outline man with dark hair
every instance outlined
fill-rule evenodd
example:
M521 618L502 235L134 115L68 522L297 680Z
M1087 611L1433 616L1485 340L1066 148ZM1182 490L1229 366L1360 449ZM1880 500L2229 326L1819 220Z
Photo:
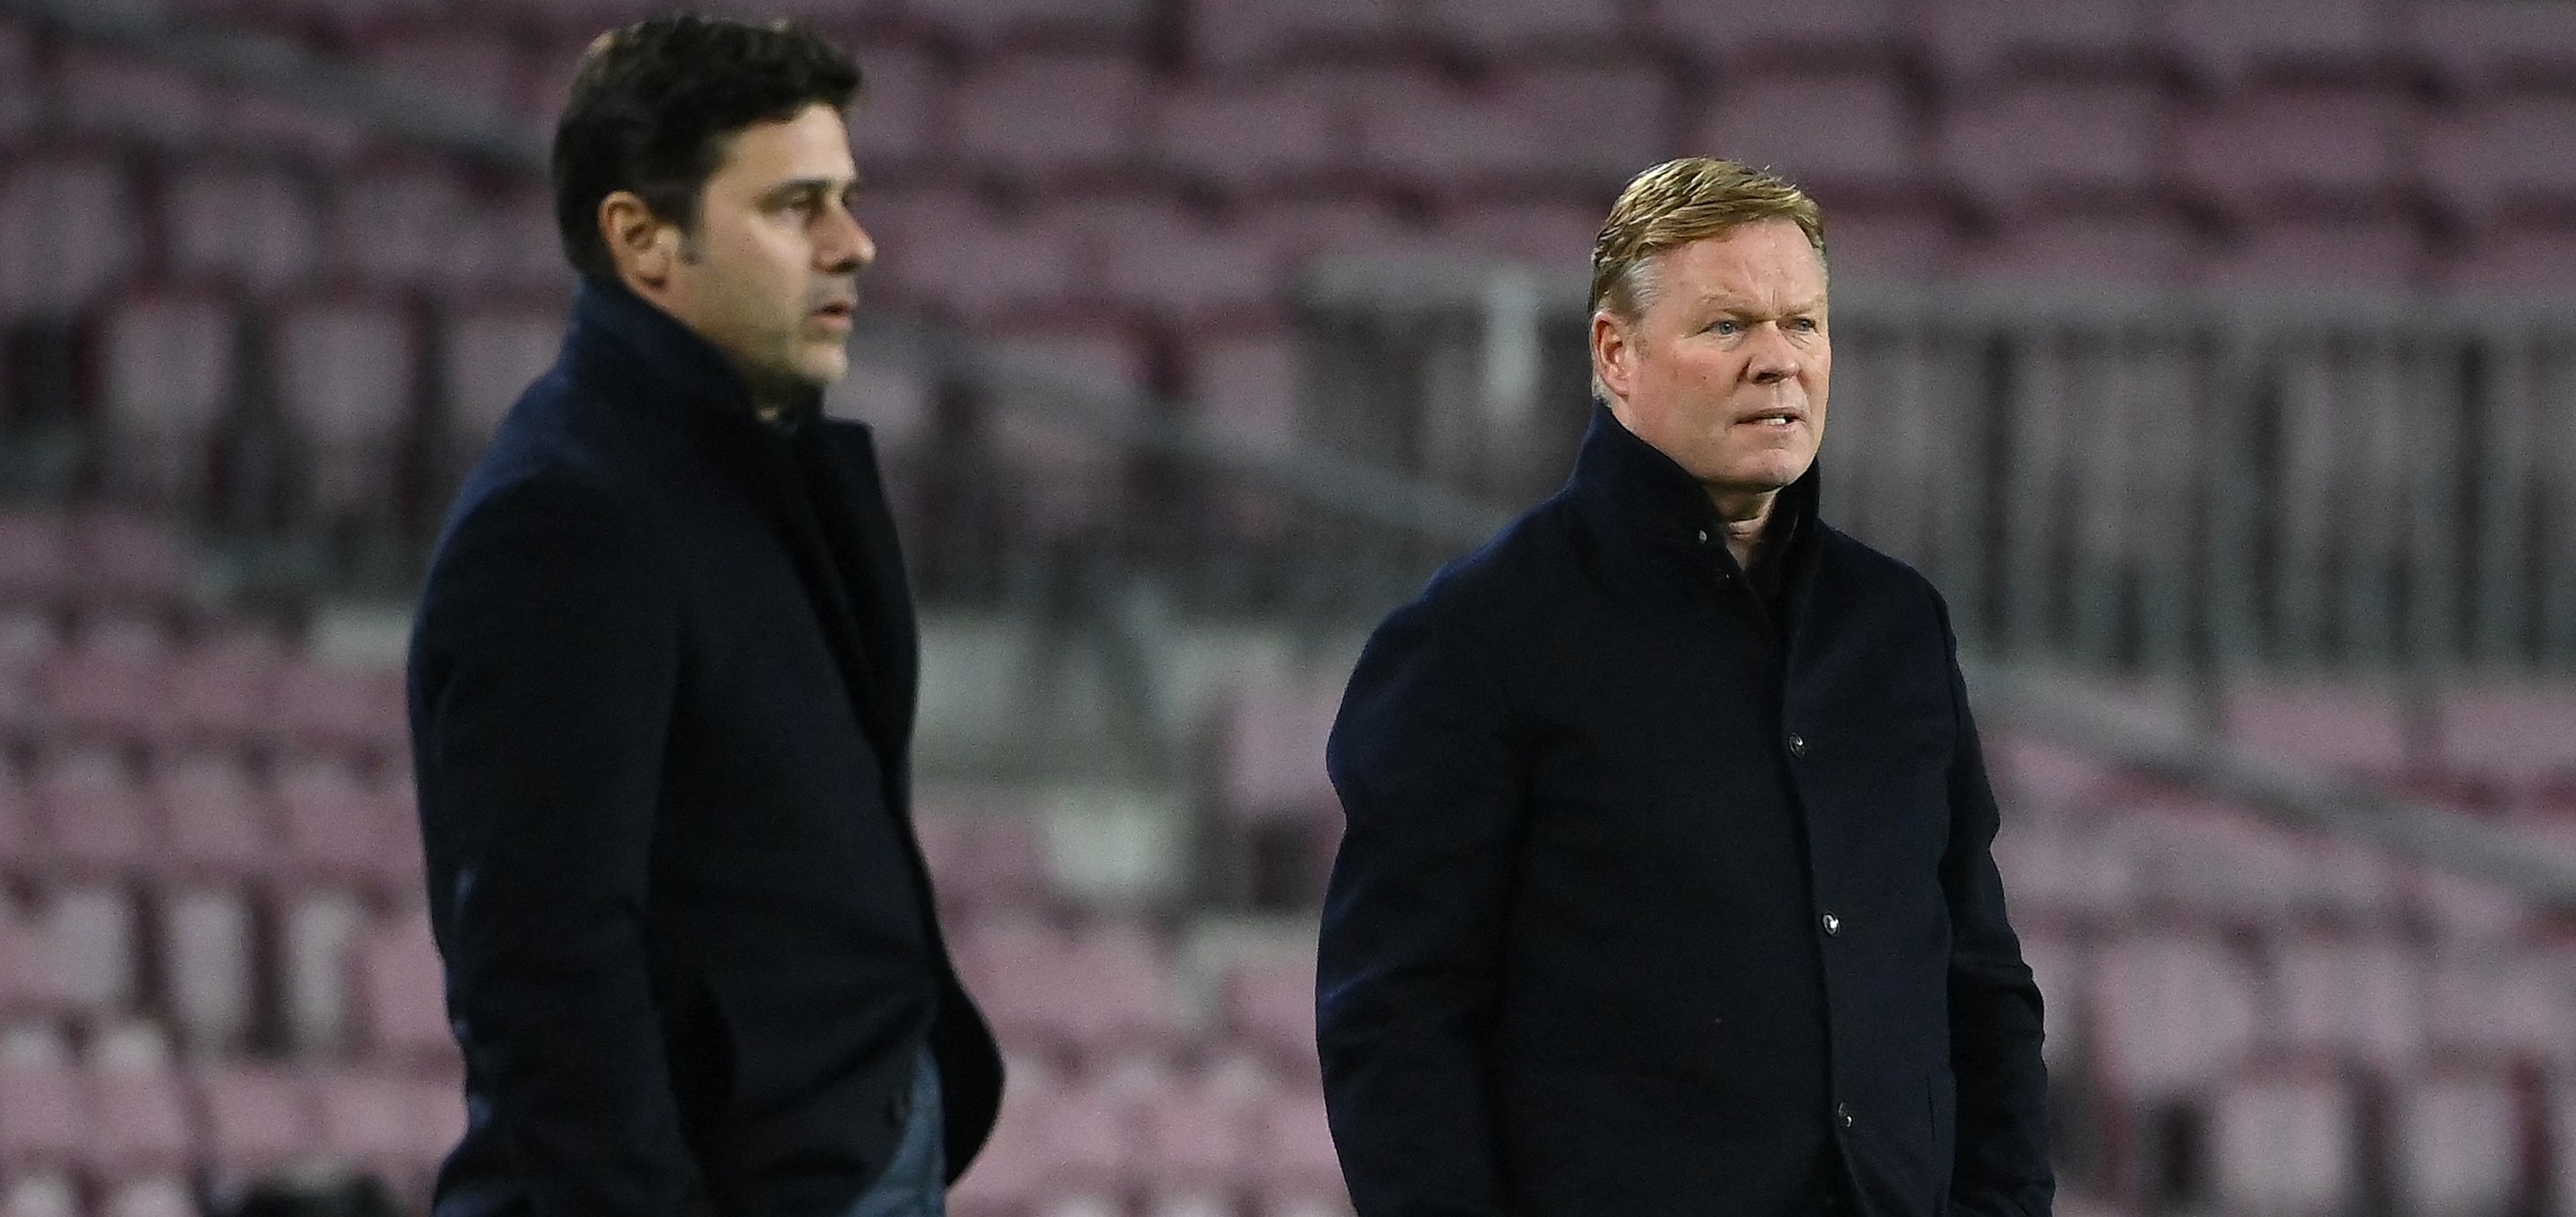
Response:
M802 30L676 16L610 32L586 53L554 141L553 182L564 245L582 280L562 358L517 403L459 494L435 553L411 641L410 704L433 923L445 962L450 1015L466 1061L468 1130L436 1186L441 1214L932 1216L992 1125L1002 1080L996 1045L951 968L909 816L909 748L918 664L914 618L866 427L820 418L820 390L844 372L856 277L875 250L850 210L857 183L843 118L860 80L848 58Z

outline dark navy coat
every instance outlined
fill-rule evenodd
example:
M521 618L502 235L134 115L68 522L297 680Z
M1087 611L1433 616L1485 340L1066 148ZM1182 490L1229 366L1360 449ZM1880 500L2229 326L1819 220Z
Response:
M1348 820L1324 915L1319 980L1320 1042L1332 1128L1361 1217L1766 1216L1816 1212L1820 1171L1847 1170L1846 1191L1873 1217L2045 1215L2051 1204L2039 994L2020 956L1989 845L1999 827L1941 598L1911 569L1814 520L1815 473L1783 492L1779 510L1802 522L1783 553L1779 621L1734 563L1702 487L1598 407L1569 484L1390 616L1365 647L1331 737L1328 763Z
M620 286L585 284L560 362L518 402L461 491L434 556L411 643L410 705L434 930L445 961L449 1011L466 1059L469 1131L440 1174L437 1214L830 1214L843 1211L890 1162L921 1045L935 1048L944 1084L949 1171L961 1172L991 1127L1001 1067L990 1033L953 975L909 817L909 745L918 671L915 618L866 429L812 417L790 430L757 419L739 380L704 340Z

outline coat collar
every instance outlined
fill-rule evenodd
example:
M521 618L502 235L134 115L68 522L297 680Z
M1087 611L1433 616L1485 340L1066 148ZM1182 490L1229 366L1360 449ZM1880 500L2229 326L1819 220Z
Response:
M1570 490L1616 533L1656 543L1702 544L1702 535L1722 536L1723 524L1702 485L1675 461L1628 430L1603 403L1595 402L1591 422L1578 454ZM1819 470L1814 464L1780 494L1773 510L1787 513L1784 523L1792 529L1788 554L1794 574L1798 555L1812 549L1819 495Z
M739 435L793 433L820 415L821 394L818 390L793 403L778 424L764 422L753 410L748 386L712 343L678 320L619 283L585 276L578 286L566 348L584 378L617 383L621 401L691 431Z

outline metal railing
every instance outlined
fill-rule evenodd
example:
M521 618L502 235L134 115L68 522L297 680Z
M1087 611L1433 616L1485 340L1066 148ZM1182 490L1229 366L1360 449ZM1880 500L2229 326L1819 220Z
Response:
M1827 518L1926 572L1950 598L1965 641L1982 652L2111 670L2188 671L2223 665L2408 674L2476 667L2550 673L2576 671L2576 308L2430 301L2052 294L1851 285L1833 299L1834 377L1822 463ZM1304 295L1317 366L1365 368L1312 387L1308 422L1316 436L1351 435L1436 483L1527 502L1561 479L1587 397L1583 283L1567 278L1533 294L1526 270L1348 265L1319 270Z

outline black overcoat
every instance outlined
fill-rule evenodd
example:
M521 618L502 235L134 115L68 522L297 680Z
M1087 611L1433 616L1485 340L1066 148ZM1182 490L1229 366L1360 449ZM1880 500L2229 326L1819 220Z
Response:
M1688 474L1597 407L1569 484L1387 618L1364 649L1330 740L1328 763L1348 820L1323 919L1318 997L1320 1042L1333 1133L1361 1216L1763 1217L1814 1212L1819 1169L1848 1169L1850 1195L1871 1215L2038 1215L2050 1207L2040 996L2020 955L1989 844L1999 827L1941 598L1921 575L1815 520L1813 470L1781 502L1804 521L1784 551L1778 619L1732 560L1706 495Z
M992 1037L952 972L910 819L908 754L916 690L918 636L867 429L814 417L791 429L762 422L713 346L621 286L584 283L560 361L517 402L461 491L436 549L411 640L410 706L433 926L445 963L449 1011L466 1060L469 1130L440 1173L437 1214L833 1214L845 1208L887 1164L904 1121L917 1050L931 1043L942 1068L950 1176L962 1171L991 1126L1001 1071Z

